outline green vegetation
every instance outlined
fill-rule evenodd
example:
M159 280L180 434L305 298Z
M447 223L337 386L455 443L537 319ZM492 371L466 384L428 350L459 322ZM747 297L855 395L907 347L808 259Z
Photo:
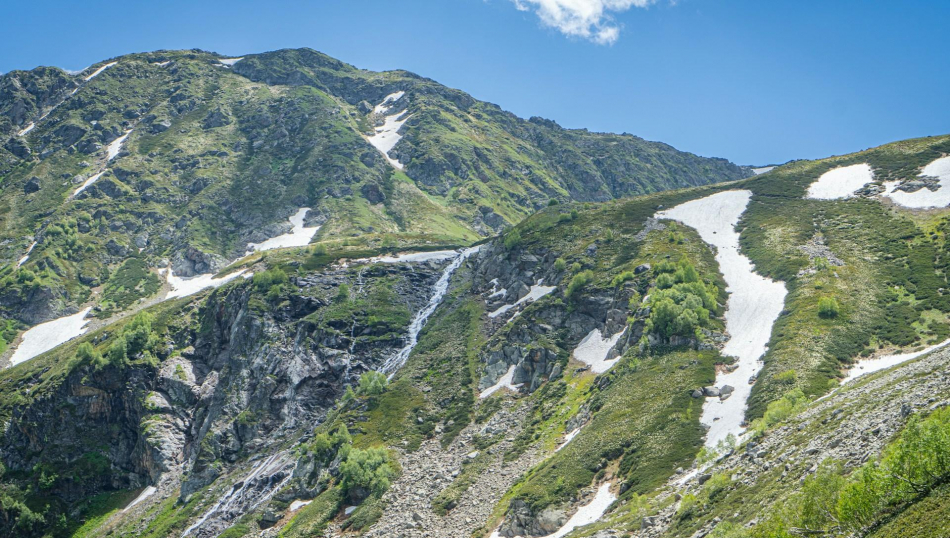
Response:
M710 313L716 313L719 309L717 302L719 291L715 285L703 283L695 266L684 260L675 265L668 262L658 264L656 270L656 285L658 289L651 292L649 303L651 310L646 326L646 332L656 332L664 338L675 336L695 336L698 328L710 326Z
M819 299L818 306L818 314L820 317L828 319L835 318L840 314L840 307L836 299L832 297L823 297Z

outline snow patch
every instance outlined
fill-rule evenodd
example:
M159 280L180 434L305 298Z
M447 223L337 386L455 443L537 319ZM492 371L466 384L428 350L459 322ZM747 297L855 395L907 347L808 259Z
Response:
M895 190L900 183L899 181L885 182L884 185L886 189L883 195L889 198L896 203L904 207L918 209L950 206L950 157L943 157L935 160L924 167L919 175L939 178L939 187L937 191L932 191L926 187L914 192Z
M576 428L565 435L564 439L561 445L556 448L555 452L559 451L569 444L580 432L581 428Z
M387 112L391 108L393 103L397 101L405 95L405 91L400 91L387 95L382 102L374 107L374 114L383 114Z
M36 123L32 122L31 123L17 133L17 136L24 136L34 129L35 128L35 124Z
M709 427L705 443L707 447L714 447L730 434L739 435L744 429L742 425L751 387L749 380L758 373L762 366L761 359L767 348L773 325L783 308L787 291L783 282L769 279L755 273L751 261L739 252L739 234L734 228L748 205L752 192L743 189L717 193L700 199L687 202L668 210L657 213L656 218L673 219L697 230L703 240L717 249L716 258L727 286L728 297L725 316L727 333L730 337L721 354L738 358L738 369L717 375L716 386L731 385L736 389L727 400L706 399L700 422Z
M17 267L21 267L29 258L30 254L37 244L37 241L33 241L26 252L24 256L19 259L17 263Z
M235 58L231 58L223 59L218 60L220 63L226 66L230 67L234 65L238 62L242 60L243 60L244 57L239 57Z
M895 366L927 354L950 345L950 339L919 351L901 354L886 355L879 357L860 361L851 368L842 383L845 384L859 377Z
M562 538L578 527L586 526L599 520L615 500L616 502L616 496L610 492L610 488L611 484L609 482L601 485L592 501L588 504L579 508L575 513L558 531L543 538Z
M515 365L511 365L505 374L500 378L496 384L481 391L479 398L482 399L486 398L497 391L503 388L507 388L511 390L516 391L520 388L522 384L513 385L512 382L516 367Z
M755 175L760 175L768 172L777 167L775 166L768 166L764 167L754 168L752 170Z
M577 345L573 352L574 358L590 366L591 371L598 374L608 371L612 367L619 361L619 357L608 360L607 357L616 344L626 331L626 326L624 329L609 338L604 338L600 330L595 328Z
M245 279L251 277L254 273L247 273L247 269L242 269L221 277L217 278L212 274L202 274L190 277L177 277L170 268L166 270L166 279L171 289L164 299L168 299L189 296L207 288L217 288L242 275Z
M413 253L405 253L392 256L385 256L368 259L375 263L385 263L389 264L402 263L420 263L430 261L444 261L453 258L459 254L454 250L444 250L442 251L419 252Z
M154 65L161 67L164 67L170 64L171 62L169 59L168 61L160 62L153 62L153 66Z
M121 150L122 146L133 130L129 129L121 136L112 141L107 147L107 160L110 161L114 159L118 155Z
M441 303L448 289L451 276L466 259L480 249L480 245L462 250L444 270L439 279L433 287L433 293L427 305L416 314L409 327L406 342L403 348L384 362L381 371L389 374L390 379L399 368L403 365L418 342L418 336L428 319Z
M495 318L522 304L534 302L552 292L557 287L553 286L542 286L543 279L539 279L536 284L532 286L526 295L511 305L504 305L492 312L488 314L490 318Z
M74 191L73 196L76 196L94 183L107 171L103 170L90 177L79 187Z
M312 500L294 500L289 507L289 512L293 512L312 503Z
M389 153L402 138L398 132L409 118L408 109L396 114L385 116L383 125L375 128L375 134L366 138L368 142L381 152L388 162L394 167L400 170L404 168L400 162L390 157ZM389 95L378 105L374 109L374 113L378 115L384 115L392 108L392 104L399 100L406 92L400 91Z
M809 199L832 200L849 198L859 189L873 181L873 172L869 164L864 163L837 168L824 173L814 182L809 187L805 198Z
M84 318L90 311L92 307L88 307L83 310L72 315L63 317L36 325L25 332L20 343L10 359L12 366L22 363L50 350L86 332L88 323Z
M152 495L157 492L157 488L153 486L148 486L128 505L123 509L123 512L126 512Z
M344 515L348 516L352 514L357 508L357 506L346 506L344 510Z
M319 226L308 228L304 227L304 220L306 215L310 208L300 208L295 214L288 219L292 225L292 230L288 233L268 239L261 243L250 243L247 248L247 252L263 251L281 248L307 246L312 238L320 228Z
M102 66L96 70L88 76L83 79L87 82L89 81L97 76L107 69L117 64L119 62L112 62Z

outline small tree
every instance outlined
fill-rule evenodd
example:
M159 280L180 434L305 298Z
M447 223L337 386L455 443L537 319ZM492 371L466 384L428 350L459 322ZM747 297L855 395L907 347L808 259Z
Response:
M517 228L512 228L505 236L504 241L504 245L507 250L511 250L518 246L521 243L522 239L521 235Z
M818 308L818 313L821 318L828 319L836 318L840 312L840 307L836 299L832 297L823 297L819 299Z
M385 392L388 382L386 375L376 371L367 371L361 375L357 391L359 395L371 397L377 396Z
M334 299L335 302L339 303L343 303L349 301L350 297L350 293L348 285L344 283L339 286L337 293Z

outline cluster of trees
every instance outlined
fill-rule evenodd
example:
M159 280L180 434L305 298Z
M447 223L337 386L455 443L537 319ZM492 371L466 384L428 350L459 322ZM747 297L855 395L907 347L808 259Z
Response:
M279 268L274 268L254 274L251 281L258 292L266 293L266 296L269 301L274 301L280 297L289 281L287 274Z
M655 332L666 339L672 336L693 336L697 329L708 325L711 313L717 309L718 287L701 282L699 272L687 260L676 263L665 261L658 264L655 269L656 279L656 289L651 291L649 305L651 309L646 325L647 332Z
M950 409L946 408L933 412L928 418L912 417L899 437L886 448L878 461L868 462L848 476L844 475L840 463L829 460L824 462L815 473L804 481L802 489L776 508L772 515L751 529L725 528L714 536L736 538L790 538L802 536L832 536L861 535L887 516L921 499L934 489L950 480Z
M109 366L124 368L130 364L132 358L140 358L150 363L157 363L156 353L161 343L161 339L158 333L153 330L153 318L151 314L143 311L138 314L124 327L119 335L115 337L103 353L89 342L83 342L77 348L76 355L69 366L70 372L73 368L86 364L92 364L97 371Z
M328 467L335 461L339 462L338 482L346 496L354 502L360 502L369 495L381 495L389 488L391 481L397 474L395 465L386 449L382 447L374 447L363 449L353 447L351 435L345 425L341 425L331 433L319 433L310 444L309 450L323 466Z

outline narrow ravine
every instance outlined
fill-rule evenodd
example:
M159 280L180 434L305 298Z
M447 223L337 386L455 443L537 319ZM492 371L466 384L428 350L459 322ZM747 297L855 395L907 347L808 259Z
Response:
M783 282L771 280L755 273L751 261L739 252L739 233L734 228L749 203L752 193L745 190L732 190L718 193L682 204L671 209L657 213L656 218L675 220L696 229L703 241L717 248L716 256L729 294L725 311L726 327L729 339L721 351L723 355L737 358L737 368L731 372L717 374L716 386L733 386L734 392L728 399L707 398L699 421L708 428L705 445L713 448L730 435L740 435L744 430L744 417L752 387L751 382L762 367L761 359L766 351L773 325L783 308L787 291Z

